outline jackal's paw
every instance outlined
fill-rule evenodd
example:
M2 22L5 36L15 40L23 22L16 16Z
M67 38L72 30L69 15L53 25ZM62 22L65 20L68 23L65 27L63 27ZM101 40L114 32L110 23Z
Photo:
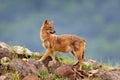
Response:
M53 60L54 64L58 63L56 61L56 60Z
M36 61L42 62L42 60L40 59Z

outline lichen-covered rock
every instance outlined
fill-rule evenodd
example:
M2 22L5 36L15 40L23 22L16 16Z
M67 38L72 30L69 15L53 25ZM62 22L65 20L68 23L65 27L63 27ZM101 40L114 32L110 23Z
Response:
M94 70L88 72L92 73L95 78L98 77L100 78L102 74L103 75L106 71L103 69L99 69L99 71L98 69L96 73L92 72Z
M115 70L111 70L102 74L100 77L104 80L120 80L120 69L115 69L117 70L113 69Z
M0 61L0 76L2 74L3 66Z
M10 69L20 72L22 76L26 76L32 73L35 74L37 70L35 66L27 63L20 59L16 59L12 61L11 61L9 65Z
M52 59L49 55L45 60L42 61L47 68L50 60L51 62L52 60Z
M42 70L46 72L48 72L47 68L46 68L42 62L37 61L33 59L31 59L26 62L20 59L16 59L12 61L11 61L9 65L10 69L20 72L23 77L24 75L24 77L30 74L38 74L38 70Z
M12 58L11 57L9 53L9 51L6 47L5 49L3 45L2 47L0 43L0 59L4 57Z
M38 61L42 55L40 53L36 52L32 52L28 49L24 47L20 46L11 46L3 42L0 42L0 80L11 80L11 76L8 74L12 74L9 72L19 72L19 74L22 80L43 80L44 77L44 80L66 80L68 78L70 80L120 80L120 68L113 68L113 67L109 69L109 71L104 69L103 64L94 60L85 60L83 63L83 68L82 70L78 70L79 66L78 64L74 66L70 65L69 66L59 62L60 61L56 61L56 63L53 62L50 56L49 56L44 60L42 62ZM6 64L7 62L7 66ZM9 71L6 71L7 70Z
M101 80L120 80L120 69L114 69L107 71L106 71L103 69L99 69L99 71L96 71L98 72L93 75L94 78L99 78Z
M0 75L0 80L6 80L7 78L7 76L3 75L1 77Z
M90 60L86 60L82 63L87 66L91 66L90 69L91 70L95 69L99 69L103 67L102 63L98 62L94 60L88 59Z
M66 65L63 65L59 67L55 70L55 74L58 74L65 78L69 78L71 80L75 80L76 76L73 71L71 67Z
M25 63L31 64L29 65L34 65L37 70L42 70L46 72L48 72L47 68L45 67L43 63L34 59L30 59Z
M53 74L55 70L56 69L61 65L60 62L57 61L55 64L54 61L49 61L48 66L48 70L52 72Z
M29 57L33 56L35 57L38 58L42 55L38 52L33 52L31 51L27 48L20 46L11 46L3 42L0 42L0 59L4 57L13 58L17 58L15 57L21 58L25 58L23 57L27 58L31 58Z
M30 55L31 57L32 53L29 49L28 49L24 47L20 46L13 46L13 50L18 54L23 54Z
M6 65L8 65L10 60L8 57L4 57L2 58L1 59L1 64Z
M26 76L25 76L23 80L40 80L40 78L37 78L39 77L33 74L31 74Z
M0 48L4 48L9 50L10 51L12 49L11 46L5 43L0 41Z
M0 80L12 80L9 75L10 74L5 73L7 74L0 75Z

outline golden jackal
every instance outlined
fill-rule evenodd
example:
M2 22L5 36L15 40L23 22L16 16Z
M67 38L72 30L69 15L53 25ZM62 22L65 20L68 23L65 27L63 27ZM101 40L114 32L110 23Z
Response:
M78 36L65 34L61 35L57 35L53 34L55 33L55 31L53 27L53 22L51 21L45 20L40 30L40 37L43 43L43 45L46 49L46 52L45 53L40 60L41 61L43 61L47 56L51 56L51 57L54 62L55 63L56 63L54 53L54 51L58 51L66 53L70 52L75 56L78 58L79 66L80 66L79 69L80 71L82 68L82 62L84 57L85 45L85 40L79 37Z

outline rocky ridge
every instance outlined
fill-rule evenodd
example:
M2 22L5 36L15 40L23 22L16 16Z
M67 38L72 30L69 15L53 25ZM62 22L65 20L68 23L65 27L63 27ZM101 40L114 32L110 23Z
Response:
M42 55L38 52L33 52L26 48L21 46L11 46L3 42L0 42L0 80L120 80L120 67L116 68L111 67L107 68L101 63L94 60L85 60L83 63L83 69L84 70L80 71L76 68L80 65L78 65L74 67L73 68L72 64L62 63L62 61L58 61L61 59L57 59L60 57L56 57L57 62L55 65L54 63L51 59L51 57L47 57L47 59L42 62L37 61L41 58Z

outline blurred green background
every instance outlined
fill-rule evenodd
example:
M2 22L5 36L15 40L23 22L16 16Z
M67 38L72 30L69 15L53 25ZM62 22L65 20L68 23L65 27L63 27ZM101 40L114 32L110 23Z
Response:
M33 51L37 51L42 53L46 50L42 47L41 39L40 41L39 34L39 30L42 24L45 19L52 20L54 21L54 26L56 30L57 34L73 34L86 38L87 48L85 55L85 58L89 59L93 59L104 62L105 63L109 61L110 61L114 64L116 63L120 63L120 0L0 0L0 41L1 41L14 45L19 45L24 46L28 48Z

